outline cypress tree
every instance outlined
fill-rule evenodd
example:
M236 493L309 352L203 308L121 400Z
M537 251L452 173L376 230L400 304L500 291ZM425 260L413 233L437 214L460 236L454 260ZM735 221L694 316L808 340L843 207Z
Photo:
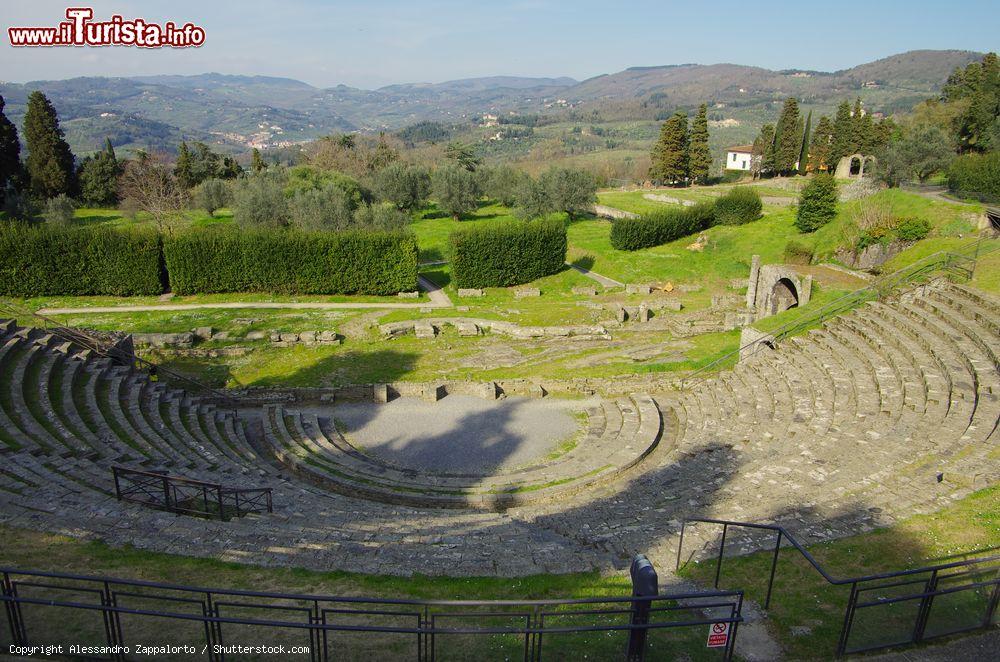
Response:
M774 141L775 129L773 125L765 123L753 144L752 153L751 168L754 176L760 176L774 173Z
M260 151L256 148L253 148L252 153L251 165L251 169L253 173L258 173L265 169L266 169L266 165L262 158Z
M808 167L809 148L811 143L811 109L807 116L804 130L802 134L800 151L798 159L798 169L800 174L806 174Z
M849 102L845 100L838 107L833 126L833 136L827 166L830 171L835 170L841 159L854 153L853 146L853 126Z
M28 152L26 167L31 193L38 198L52 198L61 194L72 195L74 187L73 167L74 158L60 128L56 111L49 100L39 91L34 91L29 95L24 121L24 130Z
M709 136L707 114L707 104L701 104L691 127L689 147L689 173L692 183L703 183L709 178L712 161L709 145Z
M650 178L674 184L683 183L688 174L689 145L688 132L688 119L685 113L678 111L662 125L659 139L654 146L651 156Z
M795 170L795 162L799 155L800 149L801 129L799 125L800 120L797 100L793 97L789 97L785 102L777 124L775 128L774 169L778 174L787 174Z
M833 133L833 125L826 115L820 117L819 121L811 139L809 150L809 167L815 172L830 169L830 156L832 147Z
M0 95L0 202L4 201L8 188L15 189L19 188L21 171L20 154L20 146L16 127L6 116L3 111L5 106L4 98Z
M866 140L865 135L865 123L864 118L866 114L863 109L860 97L857 97L851 115L851 125L852 129L851 134L852 138L851 143L851 153L863 153L863 148Z
M177 161L174 170L174 174L177 179L179 184L185 189L190 188L196 184L191 153L185 141L182 142L179 148Z

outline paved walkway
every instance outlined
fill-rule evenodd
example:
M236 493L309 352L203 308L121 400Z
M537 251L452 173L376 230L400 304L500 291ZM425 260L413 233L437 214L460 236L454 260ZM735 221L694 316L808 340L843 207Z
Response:
M624 283L622 283L609 277L602 275L571 263L567 263L567 265L585 276L594 280L599 283L604 287L608 288L613 287L624 287Z
M453 307L453 303L442 288L422 276L418 276L419 285L428 293L429 302L411 303L381 302L253 302L245 301L206 303L109 306L53 308L44 308L37 311L38 314L46 315L105 313L119 313L196 310L203 309L309 309L320 310L343 309L400 309L447 308Z

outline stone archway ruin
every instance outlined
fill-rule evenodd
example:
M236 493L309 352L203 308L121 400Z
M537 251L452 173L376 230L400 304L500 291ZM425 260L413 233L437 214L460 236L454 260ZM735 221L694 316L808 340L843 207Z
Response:
M870 173L876 162L876 158L871 155L866 155L857 153L841 158L836 167L835 172L835 177L843 179L859 179Z
M761 265L759 256L755 255L752 259L746 301L748 310L755 320L770 316L791 308L807 304L811 296L812 277L808 275L802 277L787 265Z

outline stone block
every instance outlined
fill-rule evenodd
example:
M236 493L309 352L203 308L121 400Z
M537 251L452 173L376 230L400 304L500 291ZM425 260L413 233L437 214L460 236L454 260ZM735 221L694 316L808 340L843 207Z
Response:
M283 332L279 334L279 341L283 343L295 343L299 341L299 334L294 333Z
M276 343L281 341L280 333L276 332L273 332L269 334L269 340L272 342Z
M389 400L389 388L387 384L381 383L373 384L373 401L377 403L387 403Z
M299 341L304 344L311 345L315 344L317 340L317 336L316 332L312 331L307 331L299 334Z
M729 282L729 286L731 289L740 290L748 286L747 280L742 278L738 278L736 279L731 279Z
M142 347L163 348L189 348L193 346L195 337L192 332L184 332L182 333L140 333L132 334L133 340L136 346Z
M341 339L335 331L327 330L317 334L317 341L322 344L341 344Z
M384 337L391 338L400 337L414 331L414 326L413 322L405 321L407 322L399 322L380 325L380 332Z
M444 398L446 394L445 385L434 383L422 385L421 394L422 399L429 402L436 402Z
M436 334L436 330L434 326L427 322L419 322L414 325L414 331L417 338L433 338Z
M455 326L457 328L459 335L467 337L480 335L481 331L480 327L476 324L472 322L462 321L456 321Z
M474 297L480 297L484 296L484 292L482 289L472 288L458 288L458 296L463 298Z
M207 341L212 339L213 335L213 327L199 327L192 330L193 334L197 339Z
M578 286L572 288L572 293L578 295L591 296L595 296L597 293L597 288L594 286Z
M682 303L680 299L668 298L659 303L658 305L661 309L676 312L682 310Z
M261 331L251 331L246 334L245 338L251 341L262 340L268 337L268 333Z
M496 400L500 394L500 390L496 382L490 381L483 384L481 397L490 400Z
M636 317L638 322L643 323L647 322L652 318L652 313L648 306L647 302L641 302L637 309Z
M681 292L685 293L689 293L701 291L703 288L703 286L695 284L690 284L680 283L682 284L677 284L676 288Z
M396 295L400 298L420 298L420 291L412 291L410 292L400 292Z
M515 298L538 297L542 294L538 288L523 288L514 291Z
M422 307L418 310L424 314L433 312L433 308L429 307Z
M470 307L466 305L464 306L458 306L456 307L456 311L461 312L468 312L470 309Z
M615 311L616 319L619 323L623 323L628 319L628 315L624 307L617 307Z
M647 295L651 293L652 289L649 284L626 284L626 294L642 294Z

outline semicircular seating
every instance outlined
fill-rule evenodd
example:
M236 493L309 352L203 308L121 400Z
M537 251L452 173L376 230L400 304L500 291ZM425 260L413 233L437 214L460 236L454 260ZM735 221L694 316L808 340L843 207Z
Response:
M264 414L265 439L279 461L293 471L317 484L346 495L421 507L468 508L495 510L576 493L590 486L613 479L635 466L657 447L661 433L661 417L654 400L649 395L634 395L630 398L602 401L601 406L588 409L588 430L572 449L556 458L540 461L516 470L490 475L467 475L420 471L390 465L354 447L329 420L274 405L266 407Z
M418 474L357 451L326 420L307 411L277 406L230 411L35 329L0 321L0 522L101 538L111 543L235 560L381 573L411 572L514 575L595 568L640 551L665 564L675 547L679 519L693 515L760 521L778 519L801 535L826 538L849 534L919 512L930 512L971 490L1000 481L1000 298L966 287L940 282L889 300L869 303L685 391L607 401L590 413L585 440L570 453L501 477ZM274 487L275 513L225 523L181 517L115 501L110 467L115 464L158 470L209 482ZM733 545L753 547L734 534Z

